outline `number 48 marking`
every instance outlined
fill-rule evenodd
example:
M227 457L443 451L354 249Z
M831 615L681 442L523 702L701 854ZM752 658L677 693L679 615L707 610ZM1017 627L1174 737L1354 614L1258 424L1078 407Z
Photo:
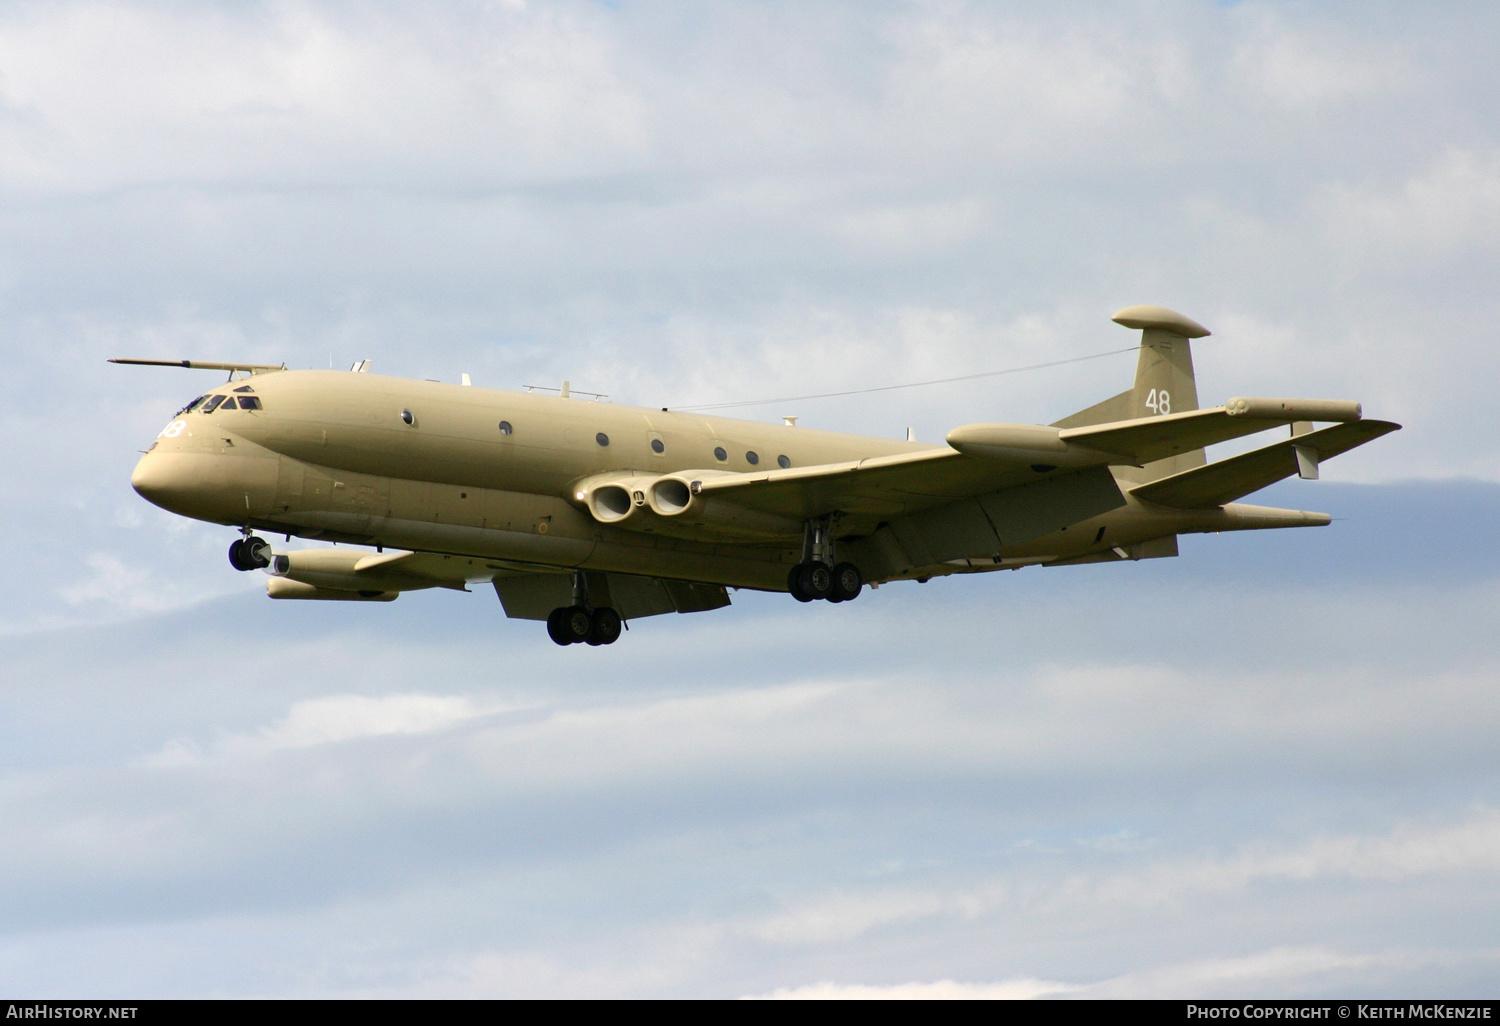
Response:
M1161 415L1171 414L1171 399L1167 390L1152 389L1145 401L1145 406L1156 414Z

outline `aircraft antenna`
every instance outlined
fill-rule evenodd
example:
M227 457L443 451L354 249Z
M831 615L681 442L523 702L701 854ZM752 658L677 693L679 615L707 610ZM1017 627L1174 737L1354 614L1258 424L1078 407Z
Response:
M684 412L693 412L814 400L952 383L1027 372L1098 359L1108 356L1138 352L1138 345L1078 357L948 378L875 387L820 394L747 401L673 406L669 409Z

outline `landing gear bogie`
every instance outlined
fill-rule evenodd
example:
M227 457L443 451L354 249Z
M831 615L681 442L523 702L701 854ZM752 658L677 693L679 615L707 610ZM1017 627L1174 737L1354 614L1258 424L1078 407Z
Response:
M622 620L614 608L602 607L591 610L581 604L568 607L560 607L552 611L547 620L548 635L557 645L564 646L579 643L584 643L594 646L613 644L619 638L623 628Z
M863 584L862 574L854 564L845 562L830 567L827 563L812 560L802 562L791 568L788 575L788 592L801 603L821 599L833 602L851 601L860 594Z

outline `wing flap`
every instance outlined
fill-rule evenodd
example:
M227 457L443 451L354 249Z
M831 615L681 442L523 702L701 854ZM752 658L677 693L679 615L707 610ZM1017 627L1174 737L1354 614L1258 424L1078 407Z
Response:
M663 579L609 572L588 571L586 577L590 602L599 606L609 606L627 620L673 612L686 613L711 610L732 604L727 591L722 585ZM494 587L508 618L544 620L553 609L573 604L572 575L554 572L527 574L494 579Z
M1320 459L1329 459L1400 428L1396 423L1361 419L1302 435L1260 449L1138 486L1131 491L1136 497L1161 505L1184 509L1211 508L1229 503L1298 472L1297 448L1313 449Z

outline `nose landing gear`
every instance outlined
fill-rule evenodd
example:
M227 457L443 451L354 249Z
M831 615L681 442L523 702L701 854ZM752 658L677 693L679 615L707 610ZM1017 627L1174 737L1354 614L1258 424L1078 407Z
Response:
M270 565L272 553L270 544L263 539L248 533L244 537L233 542L229 548L228 556L230 563L236 570L243 571L266 568Z

